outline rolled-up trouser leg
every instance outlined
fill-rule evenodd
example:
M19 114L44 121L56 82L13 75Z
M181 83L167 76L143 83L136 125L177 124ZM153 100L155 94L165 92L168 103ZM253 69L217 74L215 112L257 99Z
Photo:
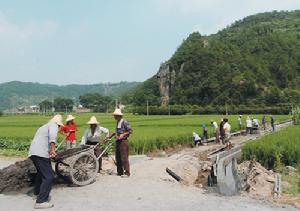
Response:
M98 145L97 145L94 150L95 155L98 159L98 157L102 152L101 147ZM102 158L101 156L98 160L99 164L99 170L102 170Z
M123 167L124 170L126 175L130 176L130 166L128 156L129 158L129 145L128 140L122 140L121 143L120 150L121 154L121 158Z
M37 172L38 170L42 178L40 189L39 193L37 197L36 203L40 203L47 202L51 191L54 178L54 173L52 169L51 162L49 158L45 158L36 156L31 156L31 158L37 166Z

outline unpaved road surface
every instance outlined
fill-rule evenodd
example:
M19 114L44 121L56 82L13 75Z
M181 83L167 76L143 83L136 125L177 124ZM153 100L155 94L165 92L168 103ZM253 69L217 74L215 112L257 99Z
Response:
M207 193L201 188L179 184L165 172L165 168L176 161L177 157L182 155L200 152L209 148L217 148L213 145L190 149L186 149L174 156L159 158L148 158L144 156L135 156L131 157L131 164L132 176L129 178L121 178L115 175L99 174L96 181L92 184L84 187L69 187L66 185L55 186L51 193L52 197L52 202L56 205L51 210L64 211L100 210L107 211L115 210L120 211L147 210L152 211L161 210L165 211L170 210L174 211L191 210L205 210L240 211L244 210L248 211L263 210L298 210L289 206L277 206L265 201L256 200L241 196L226 197L211 193ZM12 195L6 195L0 194L0 210L3 211L28 211L33 210L34 200L30 197L23 193L16 193ZM15 159L0 158L0 168L16 161ZM115 169L111 161L105 160L103 169ZM238 142L242 140L241 138L235 138L234 142Z
M226 210L234 210L238 211L243 210L251 211L258 210L297 210L290 207L285 208L274 206L269 203L257 201L249 198L240 196L228 197L219 196L216 194L206 193L200 188L184 186L172 180L165 172L165 166L168 166L168 159L160 158L156 158L152 160L146 160L132 165L132 176L129 178L123 178L113 175L99 175L96 182L88 186L82 187L55 187L52 192L52 200L55 205L54 210L68 211L97 210L109 211L113 210L122 211L145 210L153 211L158 210L210 210L215 211L219 209ZM30 197L24 194L12 195L0 195L0 210L7 211L12 210L19 211L26 211L33 210L34 200Z

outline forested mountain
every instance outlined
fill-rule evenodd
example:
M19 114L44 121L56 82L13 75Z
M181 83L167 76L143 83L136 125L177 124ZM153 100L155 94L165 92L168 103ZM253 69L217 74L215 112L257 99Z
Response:
M83 85L75 85L77 84L62 86L47 84L43 84L26 82L12 81L13 82L4 83L0 84L0 110L3 109L22 106L27 106L37 104L46 99L51 100L56 97L65 97L77 100L79 96L88 93L99 93L105 95L120 96L125 92L131 90L139 84L138 82L125 82L105 84Z
M282 12L273 11L275 12L263 13L250 16L238 21L215 34L208 36L203 36L197 32L192 33L179 47L171 57L165 64L169 73L166 77L165 83L169 87L168 96L170 104L225 105L225 103L235 105L243 104L248 105L253 105L262 104L269 105L300 102L300 11ZM152 105L161 103L162 90L158 88L163 86L156 75L139 86L132 92L125 95L125 99L137 105L145 105L147 99ZM162 74L160 69L158 76ZM174 73L174 77L170 75Z

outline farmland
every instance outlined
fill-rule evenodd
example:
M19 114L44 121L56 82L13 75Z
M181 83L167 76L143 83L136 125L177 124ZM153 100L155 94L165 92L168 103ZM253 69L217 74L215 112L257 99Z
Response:
M139 154L148 152L157 149L164 149L168 147L173 147L179 144L184 144L191 143L191 135L193 131L202 134L201 124L205 122L208 127L210 136L212 135L212 129L209 124L211 119L219 122L222 116L218 115L195 115L173 116L137 116L128 114L124 117L128 119L132 126L134 131L130 139L130 148L131 154ZM26 155L26 152L31 140L35 133L36 129L49 120L51 116L33 115L17 115L15 116L4 116L0 118L0 154L9 155ZM84 131L87 127L86 123L92 115L95 115L102 126L107 128L111 131L113 131L116 123L110 114L93 114L75 114L78 127L77 138L80 139ZM229 115L228 118L232 126L233 131L237 130L237 115ZM278 121L281 121L290 118L287 116L281 115L274 118ZM261 120L262 115L251 115ZM60 140L64 139L60 134L59 139ZM242 119L245 120L246 116L245 114Z
M263 137L257 141L246 144L243 148L242 153L244 160L248 160L254 157L259 162L267 168L270 169L279 169L282 165L286 166L288 165L292 166L296 166L296 167L300 165L300 125L295 125L290 127L282 129L281 131Z

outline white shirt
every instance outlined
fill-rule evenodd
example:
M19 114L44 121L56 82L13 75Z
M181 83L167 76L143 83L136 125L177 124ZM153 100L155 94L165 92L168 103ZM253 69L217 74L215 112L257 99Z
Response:
M201 140L201 139L197 133L193 133L193 137L194 141L198 141Z
M240 116L238 119L238 124L241 125L242 125L242 120Z
M92 135L91 128L86 129L81 141L81 145L85 145L87 141L96 143L100 141L101 135L104 134L106 138L109 137L109 130L106 128L100 126L96 126L98 127L95 130L94 135Z
M246 119L246 127L252 127L252 123L251 119Z
M253 119L253 125L259 126L259 122L258 119Z
M223 128L225 132L225 133L230 134L231 129L231 125L227 122L226 122L223 127Z
M218 128L218 126L217 122L214 121L213 124L214 131L215 133Z
M43 157L45 158L49 158L50 147L50 143L56 143L57 136L58 130L58 125L55 123L50 122L40 127L37 131L31 143L28 154L29 157L34 155L35 156Z

